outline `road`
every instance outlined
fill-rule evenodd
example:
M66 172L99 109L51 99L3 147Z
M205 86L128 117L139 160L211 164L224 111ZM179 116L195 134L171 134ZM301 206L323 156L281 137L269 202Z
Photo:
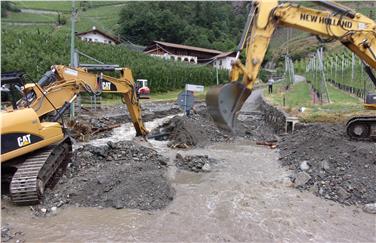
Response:
M376 242L374 215L364 213L357 206L345 207L333 202L321 199L306 191L301 192L293 188L288 177L290 173L279 164L278 151L257 145L253 142L239 139L232 143L221 143L191 150L173 150L167 147L165 142L153 142L153 147L170 158L168 175L176 191L176 197L166 209L154 211L145 211L124 209L120 210L113 209L83 208L70 207L58 210L57 214L43 218L35 218L28 207L14 207L3 201L2 222L9 224L12 229L23 232L28 241L48 242L65 241L154 241L216 241L269 242L273 241L284 242ZM196 173L177 170L172 161L177 152L185 154L208 155L219 160L210 173ZM254 103L262 92L256 90L243 108L245 112L256 110Z

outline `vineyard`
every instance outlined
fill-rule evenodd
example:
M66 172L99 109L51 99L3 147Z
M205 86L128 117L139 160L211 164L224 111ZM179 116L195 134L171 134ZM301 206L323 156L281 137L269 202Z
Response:
M216 84L216 69L209 67L176 62L147 56L142 53L132 51L120 45L114 46L100 44L86 43L77 40L77 48L81 51L107 64L116 64L131 68L135 78L149 79L149 85L154 92L161 92L178 89L184 87L185 83L201 84L206 86ZM35 80L37 80L54 64L61 64L68 65L70 58L70 48L69 50L70 37L68 33L62 32L52 32L36 30L27 32L8 29L2 30L1 71L23 70ZM227 79L227 71L218 71L219 81L222 82ZM81 63L91 63L88 59L83 57L79 59Z
M363 99L368 93L373 93L375 89L374 85L364 70L364 65L360 59L355 54L350 52L351 51L344 50L338 53L323 53L322 49L320 49L308 59L300 61L297 66L300 71L305 67L306 76L315 91L320 98L327 96L327 85L329 83L340 89L355 95ZM331 97L326 97L329 101Z

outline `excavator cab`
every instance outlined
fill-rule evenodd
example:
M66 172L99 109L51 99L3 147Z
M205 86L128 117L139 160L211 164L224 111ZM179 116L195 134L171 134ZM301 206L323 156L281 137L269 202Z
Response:
M17 109L17 101L21 99L23 97L23 93L21 89L25 84L25 81L23 77L24 73L20 71L15 71L11 72L3 72L1 75L1 108L2 110L11 109L9 108Z

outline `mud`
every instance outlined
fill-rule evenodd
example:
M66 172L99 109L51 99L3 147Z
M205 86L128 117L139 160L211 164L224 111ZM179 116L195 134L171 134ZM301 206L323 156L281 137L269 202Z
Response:
M183 157L180 153L177 153L174 161L177 167L180 169L196 172L210 172L213 165L218 163L217 159L210 158L206 155L198 155L192 156L188 155Z
M125 123L132 122L125 104L121 105L106 106L104 105L94 110L83 108L77 115L76 120L67 122L67 125L70 129L70 135L78 141L88 141L94 139L106 137L109 131L120 126ZM146 102L141 105L143 123L146 122L181 112L178 106L173 102L159 102L155 103L151 102Z
M87 145L75 152L75 156L65 176L53 191L49 192L43 207L49 210L54 206L57 213L36 218L28 207L16 207L3 199L2 221L8 223L11 229L22 230L29 241L36 242L118 241L165 242L187 241L192 242L221 241L252 242L374 242L376 237L374 216L355 206L344 207L338 204L315 196L310 192L293 189L289 177L296 169L295 163L288 164L294 171L289 171L282 167L278 159L279 153L264 146L257 146L255 141L277 139L269 130L267 124L262 123L262 114L258 113L254 105L246 104L239 117L240 123L248 126L241 129L238 136L231 136L217 142L208 127L204 127L208 144L202 147L197 145L191 149L177 150L167 146L167 141L150 141L155 149L145 148L132 141L127 141L99 146ZM293 140L295 134L284 138L280 143L282 147L281 153L304 148L304 139L318 140L313 129L310 133L301 135ZM216 159L217 163L210 164L211 168L210 173L196 173L190 169L194 166L178 165L182 159L192 165L207 165L207 159ZM210 124L203 114L197 111L197 126ZM327 143L323 151L334 146L333 141L323 140ZM111 198L116 191L115 199L121 199L119 205ZM138 210L152 207L162 210ZM308 160L303 167L312 166ZM254 92L251 101L260 93ZM116 206L129 208L117 210ZM310 145L314 149L316 145L312 141ZM310 176L309 169L304 171ZM330 158L330 150L326 155Z
M203 147L210 144L221 142L231 142L240 137L254 141L274 141L279 138L274 133L273 128L266 123L264 119L263 114L257 111L241 112L239 116L233 133L221 130L216 126L213 120L208 113L205 106L200 106L195 113L189 116L176 116L151 132L151 136L156 136L155 139L160 140L168 140L171 142L167 145L173 148L180 148Z
M12 241L20 243L25 242L25 238L24 233L20 231L16 231L7 224L5 224L1 226L1 242L7 242Z
M347 205L372 203L376 202L376 143L369 142L351 141L345 134L345 129L343 125L318 124L314 124L303 127L294 133L283 138L280 143L280 153L282 165L296 171L292 177L296 187L303 190L310 190L316 195L323 198L339 202Z
M117 209L124 208L136 208L144 210L160 209L165 207L173 200L174 194L174 190L165 175L167 168L167 161L168 159L158 154L155 150L142 146L130 141L114 143L110 142L104 146L98 146L86 145L76 150L65 174L54 189L46 192L46 195L42 204L38 208L45 208L60 207L70 205L85 207L112 207Z

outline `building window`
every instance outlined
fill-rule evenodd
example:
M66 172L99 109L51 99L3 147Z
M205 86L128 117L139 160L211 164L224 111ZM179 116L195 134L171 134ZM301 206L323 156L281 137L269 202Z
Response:
M89 38L89 42L92 42L92 38Z
M219 63L220 66L222 66L222 60L220 60Z
M110 40L107 42L110 44L112 44L112 41Z

